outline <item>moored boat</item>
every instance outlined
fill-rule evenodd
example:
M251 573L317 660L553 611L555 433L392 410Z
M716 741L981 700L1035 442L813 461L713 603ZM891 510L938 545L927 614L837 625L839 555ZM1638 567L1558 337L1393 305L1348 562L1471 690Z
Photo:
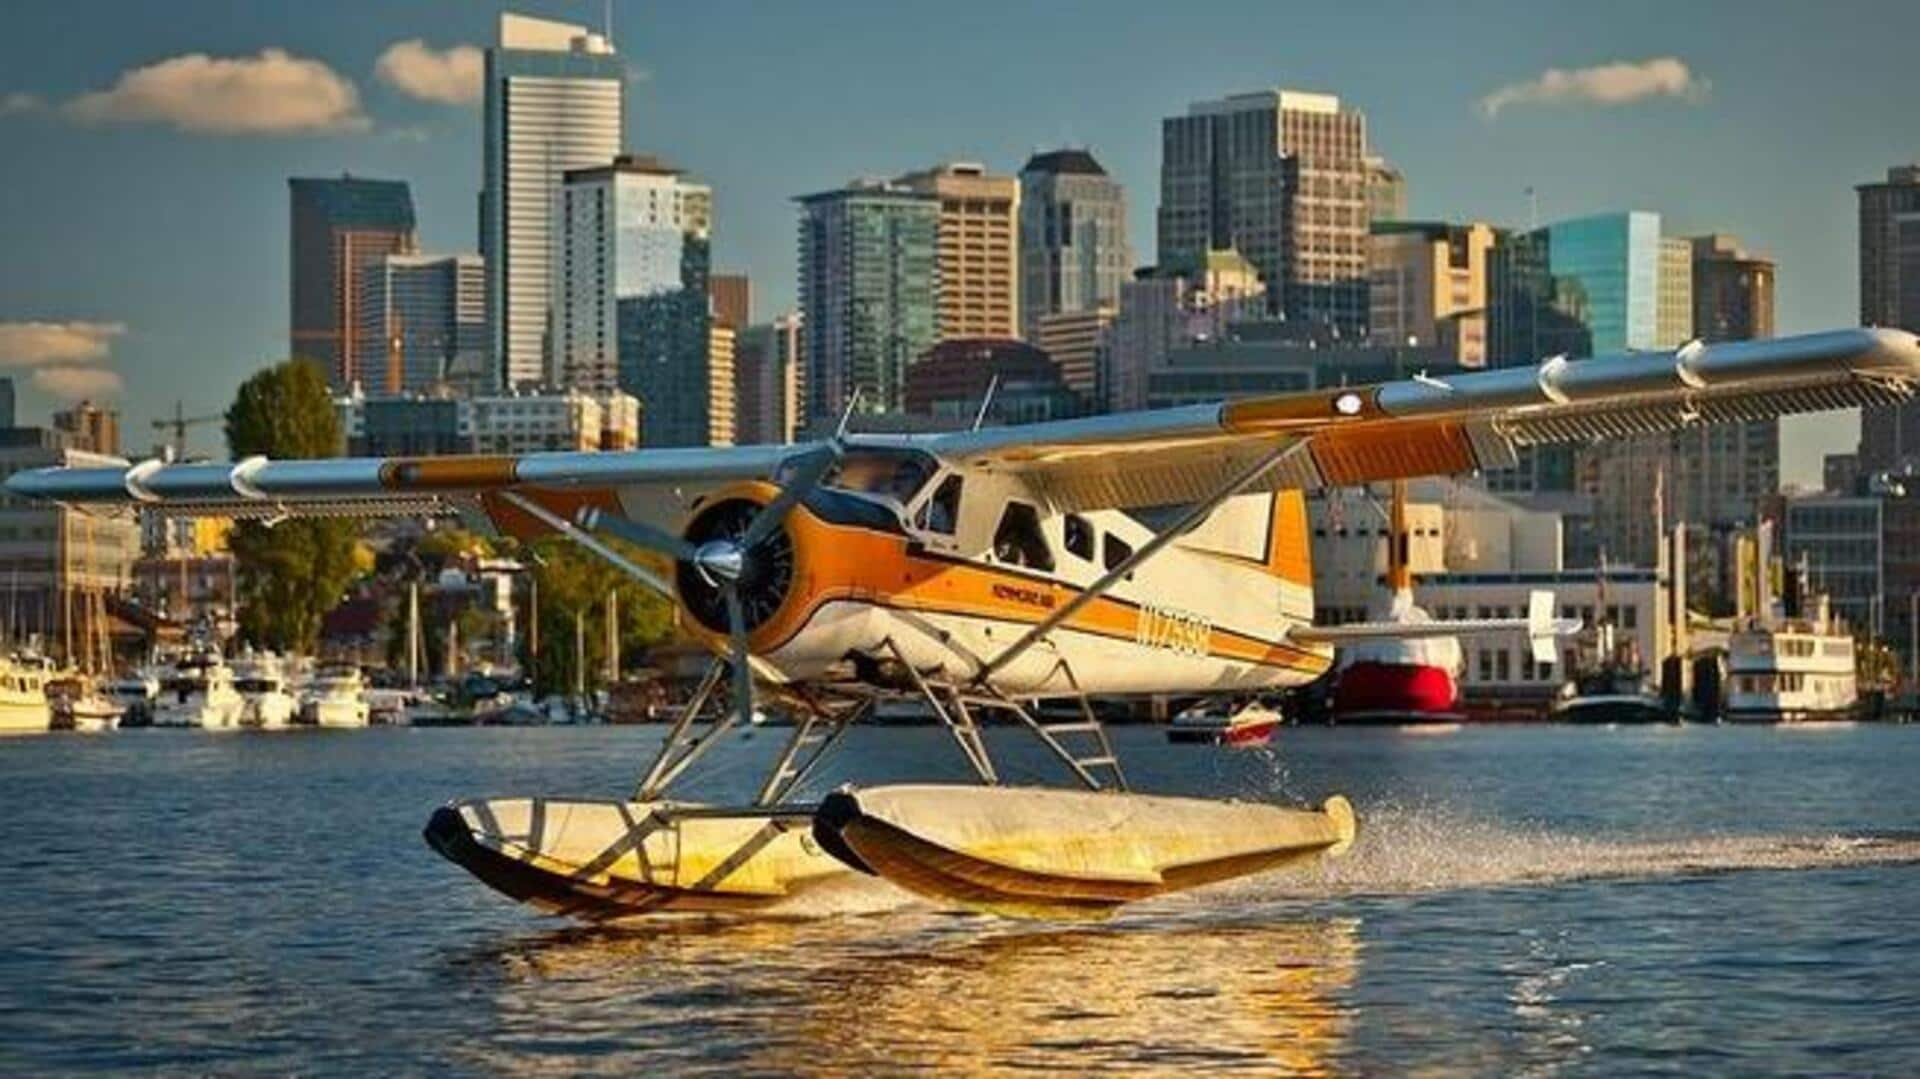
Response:
M1267 743L1283 719L1280 714L1255 701L1229 713L1204 704L1182 711L1169 722L1166 733L1169 742L1177 744L1193 744L1255 745Z
M38 733L50 730L52 718L46 688L50 672L45 661L33 657L0 656L0 734Z
M153 725L157 727L190 728L219 731L240 730L245 711L245 701L234 686L233 672L218 651L206 649L183 654L177 658L161 678L161 690L153 706Z
M307 685L302 707L302 716L306 722L325 728L363 728L370 724L370 711L365 682L358 668L344 665L327 667L318 672Z

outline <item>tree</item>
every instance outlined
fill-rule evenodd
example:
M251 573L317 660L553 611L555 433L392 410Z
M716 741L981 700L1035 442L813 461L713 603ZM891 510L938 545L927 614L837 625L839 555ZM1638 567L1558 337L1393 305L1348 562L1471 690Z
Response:
M520 636L523 669L532 673L540 693L571 693L578 665L584 657L586 686L600 685L606 662L605 642L608 595L617 595L622 658L637 657L648 647L666 638L673 629L673 607L667 600L629 578L602 559L563 538L551 536L533 543L526 554L539 593L538 629L539 649L537 657L530 655L532 641L526 632ZM627 556L648 565L658 565L659 558L616 540L609 542ZM576 654L576 613L584 628L585 657Z
M350 520L298 519L271 525L242 521L229 538L238 568L242 602L240 621L242 636L257 645L284 651L311 652L316 644L322 619L339 601L356 572L358 526ZM291 360L257 373L242 384L225 418L225 434L234 460L257 455L279 458L338 457L344 440L323 372L310 361Z

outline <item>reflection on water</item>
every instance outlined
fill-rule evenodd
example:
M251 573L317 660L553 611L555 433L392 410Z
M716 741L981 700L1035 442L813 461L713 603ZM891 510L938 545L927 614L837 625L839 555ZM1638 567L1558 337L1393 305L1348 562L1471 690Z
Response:
M592 1045L595 1068L658 1067L665 1061L728 1063L745 1069L831 1073L888 1068L1069 1071L1221 1066L1294 1072L1326 1070L1336 1058L1353 1020L1347 995L1359 966L1358 923L1350 917L1269 921L1154 919L1068 929L1029 926L977 917L903 913L880 917L771 922L674 921L645 932L572 929L526 936L463 957L456 965L472 989L490 989L501 1038L473 1064L516 1070Z

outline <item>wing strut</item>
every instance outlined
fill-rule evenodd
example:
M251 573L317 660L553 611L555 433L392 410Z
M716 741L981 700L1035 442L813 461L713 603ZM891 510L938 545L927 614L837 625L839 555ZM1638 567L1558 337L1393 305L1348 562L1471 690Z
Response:
M1296 438L1277 446L1209 496L1189 507L1179 519L1042 621L984 665L975 676L975 682L980 683L1018 657L1085 606L1102 595L1165 547L1198 527L1221 503L1238 494L1283 462L1308 449L1311 439Z
M590 534L531 499L511 490L500 492L500 497L555 530L601 557L637 581L669 599L674 599L675 594L671 585L657 574L622 555Z

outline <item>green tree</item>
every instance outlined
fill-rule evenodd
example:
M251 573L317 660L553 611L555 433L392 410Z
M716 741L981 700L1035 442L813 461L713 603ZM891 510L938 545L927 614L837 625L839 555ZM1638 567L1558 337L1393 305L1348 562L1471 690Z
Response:
M673 630L673 609L668 600L635 582L597 556L558 536L535 541L525 552L539 593L537 657L530 653L533 642L528 634L521 634L522 666L533 675L539 693L571 693L578 663L585 662L585 683L590 689L604 682L606 621L609 594L617 597L623 666L643 655L646 649L666 638ZM624 554L644 564L658 565L655 557L618 541L609 541ZM584 657L576 652L576 613L584 630Z
M238 566L242 603L240 622L244 638L260 646L286 651L313 651L324 614L337 604L356 573L358 524L348 520L297 519L270 526L259 522L241 522L229 538ZM229 450L235 460L257 455L279 458L334 457L341 453L343 437L323 373L310 361L291 360L259 372L242 384L224 420Z

